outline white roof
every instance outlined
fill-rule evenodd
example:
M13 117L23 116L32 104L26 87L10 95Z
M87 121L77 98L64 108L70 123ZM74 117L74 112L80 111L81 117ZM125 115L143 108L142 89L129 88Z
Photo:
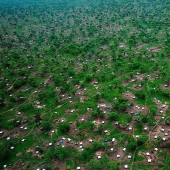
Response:
M152 160L150 159L148 159L149 164Z
M10 147L11 150L15 149L14 148L14 146Z
M124 165L124 168L127 169L128 167L128 165Z
M123 151L126 151L126 148L123 148Z
M82 168L78 167L77 166L77 170L80 170Z
M6 166L8 165L3 165L4 168L8 167Z
M101 156L99 155L96 157L99 159L101 159Z
M112 138L112 142L116 141L115 140L115 138Z
M158 151L158 148L154 148L155 151Z
M120 158L120 155L118 153L117 158Z

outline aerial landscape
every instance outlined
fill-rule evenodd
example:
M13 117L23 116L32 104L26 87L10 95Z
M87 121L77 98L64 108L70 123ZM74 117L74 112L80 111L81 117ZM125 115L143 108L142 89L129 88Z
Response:
M132 170L170 170L170 39L170 0L164 0L34 0L0 0L0 170Z

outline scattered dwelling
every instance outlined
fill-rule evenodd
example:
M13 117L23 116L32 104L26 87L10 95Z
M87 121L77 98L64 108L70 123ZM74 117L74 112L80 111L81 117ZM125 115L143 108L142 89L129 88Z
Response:
M114 150L114 148L111 148L110 151L113 152Z
M150 159L148 159L148 163L151 163L153 161Z
M123 148L124 153L126 150L126 148Z
M129 129L128 127L129 131L132 131L133 127L129 127Z
M154 151L158 151L158 148L154 148Z
M91 139L89 139L89 142L92 143L94 141Z
M14 146L10 147L11 150L15 149L14 148Z
M3 165L3 168L7 168L7 165Z
M127 169L128 169L128 165L124 165L124 168Z
M12 138L8 137L7 136L7 140L10 140Z
M144 131L147 131L148 129L148 127L144 127Z
M115 138L112 138L112 143L116 142L115 141Z
M98 155L97 158L100 159L101 159L101 155Z
M52 146L52 143L49 143L49 146Z
M119 154L115 157L120 158L120 155Z

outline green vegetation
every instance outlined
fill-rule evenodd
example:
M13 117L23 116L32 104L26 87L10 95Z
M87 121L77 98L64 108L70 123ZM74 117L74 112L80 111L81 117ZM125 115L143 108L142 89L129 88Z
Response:
M70 170L77 169L98 170L141 169L146 170L153 169L166 170L170 169L170 158L168 150L170 146L169 136L170 114L169 106L170 102L170 60L169 56L170 50L170 5L169 0L140 0L136 1L132 0L27 0L5 0L0 2L0 134L0 169L16 169L23 170L28 169L33 170L38 168L51 170L56 169L65 169Z

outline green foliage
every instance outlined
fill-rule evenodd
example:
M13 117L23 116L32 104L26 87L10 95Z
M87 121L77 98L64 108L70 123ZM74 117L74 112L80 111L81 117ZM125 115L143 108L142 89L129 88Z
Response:
M55 155L55 150L52 148L51 148L47 150L44 156L45 156L46 159L50 159L54 157Z
M3 146L1 143L0 148L1 152L0 153L0 159L1 161L8 160L10 155L8 154L10 154L10 150L9 150L7 142L6 143L4 142Z
M61 123L58 128L59 128L60 131L64 134L66 134L70 129L70 127L68 123L66 122L62 123Z
M129 107L128 102L123 100L119 100L121 101L114 101L114 108L121 112L126 110L127 107Z
M119 162L109 162L108 158L107 158L104 156L101 160L97 160L97 161L93 159L87 164L89 170L103 170L107 169L112 170L118 170L119 168Z
M58 146L55 150L54 152L56 157L60 160L65 160L63 159L67 158L68 154L68 152L66 148L61 146Z
M95 151L96 149L96 151L100 149L104 149L108 148L108 144L104 142L93 142L92 146Z
M131 138L128 140L127 149L132 152L136 150L135 149L137 148L137 143L134 138Z
M162 91L164 96L166 97L170 97L170 91L165 89L163 90Z
M64 53L68 54L77 55L81 53L82 51L81 46L78 44L68 44L63 47L61 47L59 51L61 52L59 53Z
M156 108L158 107L152 107L150 108L150 112L154 117L156 114L158 109Z
M25 80L17 80L14 84L14 88L17 89L21 88L22 86L26 85L26 84Z
M118 121L119 119L119 115L116 113L112 111L111 113L110 111L109 118L110 120L114 121Z
M136 91L135 94L138 98L143 99L145 99L146 98L145 93L143 90L141 91Z
M83 161L91 161L89 160L93 159L95 153L93 149L94 148L89 147L85 147L80 156L80 159Z
M140 146L146 143L148 138L147 136L143 136L139 138L138 137L137 144L139 146Z
M50 131L52 129L52 125L51 125L50 121L43 121L41 125L42 130L46 131Z
M154 146L170 147L168 143L164 146L161 137L151 142L148 135L152 135L151 131L156 124L158 110L152 99L157 98L162 103L169 103L170 91L164 85L170 85L169 67L170 40L169 27L169 0L143 1L107 0L82 0L47 0L25 0L21 1L17 0L0 0L0 7L0 90L0 130L5 132L0 137L0 169L6 164L12 164L11 170L20 161L26 163L21 169L33 169L39 165L46 169L46 164L55 170L67 161L68 166L66 169L75 169L77 165L86 164L88 169L114 170L122 168L126 160L121 161L121 168L116 161L109 162L108 156L110 148L110 140L115 136L118 148L127 145L127 149L134 157L134 161L139 162L145 160L138 153L148 150L147 142ZM76 147L57 147L60 137L71 138L71 142L80 141L91 139L95 141L81 152ZM137 116L127 115L133 104L148 107L150 114L145 114L146 108ZM169 156L167 152L160 152L159 162L163 169L169 169ZM131 169L151 169L153 165L132 164ZM124 99L123 94L127 91L133 93L137 98L128 101ZM133 124L134 128L133 134L125 135L121 130ZM32 148L45 156L34 160L35 153L26 152ZM112 105L113 110L108 109L104 115L105 107L95 108L100 103ZM162 120L158 124L164 122L169 126L169 109ZM96 151L103 151L102 160L96 160ZM106 136L103 132L107 129L111 132L107 138L109 142L103 142ZM144 124L150 128L148 134L143 131ZM67 122L59 124L57 120L64 117ZM106 121L99 126L91 122L95 121ZM15 134L19 126L28 127ZM47 148L44 144L52 141L54 145ZM141 89L132 88L133 85L142 85ZM67 110L75 109L73 114L67 114ZM87 89L77 96L77 90ZM137 134L141 137L137 139L130 136ZM99 80L97 84L90 83L95 79ZM37 108L37 100L43 107ZM113 121L119 122L120 126L115 126ZM7 134L11 137L11 141L6 140ZM57 130L53 133L46 133L53 129ZM86 101L80 101L81 95ZM10 150L10 146L15 146L14 150ZM84 116L85 121L78 121ZM27 141L21 142L24 137ZM162 163L161 156L165 158ZM16 113L22 111L21 115ZM70 95L73 102L70 102ZM40 128L43 133L39 133ZM28 86L29 90L25 90Z

